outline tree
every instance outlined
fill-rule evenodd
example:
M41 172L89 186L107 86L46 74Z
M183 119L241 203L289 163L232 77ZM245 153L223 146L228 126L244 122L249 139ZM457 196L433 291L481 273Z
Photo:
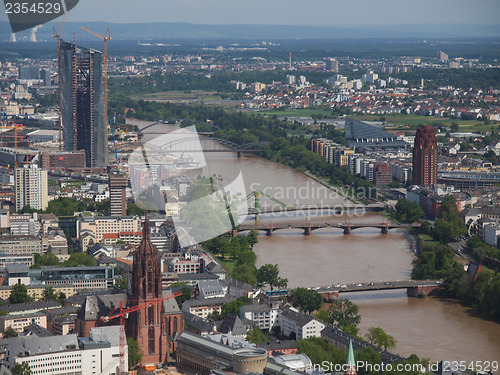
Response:
M384 349L384 351L390 350L395 348L397 342L394 337L386 333L382 328L378 327L370 327L368 332L365 336L370 343Z
M418 204L409 200L405 198L401 198L403 199L399 199L395 206L397 219L402 222L415 222L418 218L423 216L424 212Z
M254 245L258 243L258 239L257 234L254 230L251 230L247 236L247 240L250 247L253 249Z
M183 294L177 297L176 298L177 303L181 306L184 302L191 299L193 294L192 288L188 286L183 286L181 289L182 293Z
M320 309L322 305L323 301L323 297L317 291L299 287L293 290L291 297L293 306L298 308L308 314Z
M137 340L134 339L130 337L127 338L128 352L128 356L129 370L130 370L134 369L136 365L140 363L142 360L142 353Z
M267 342L269 340L266 336L258 326L254 325L253 326L247 333L246 340L249 342L256 344L263 342Z
M67 267L77 267L81 265L88 266L93 266L95 265L95 261L93 257L85 253L81 252L78 252L71 254L69 258L64 262L63 261L62 266Z
M245 305L248 305L252 303L252 299L242 296L233 301L226 303L222 306L222 310L221 314L222 318L226 316L226 315L230 313L239 316L240 308Z
M58 299L58 295L52 287L51 287L44 289L44 290L42 294L42 299L45 300L52 300L57 301Z
M61 266L59 259L55 254L51 253L47 253L42 255L38 254L35 254L35 262L33 266L31 267L34 269L38 269L43 266Z
M32 373L32 371L30 367L28 362L24 362L20 363L17 363L12 369L12 374L15 375L31 375Z
M336 299L332 301L332 304L329 309L329 314L332 321L335 326L349 333L357 334L358 330L357 325L361 322L361 317L358 312L359 312L359 307L347 299Z
M141 208L135 203L129 203L127 206L127 215L130 216L143 216L145 212L145 210Z
M256 275L258 284L262 286L268 284L272 291L274 287L286 288L288 281L287 279L279 277L279 268L277 264L274 265L270 264L265 264L259 268Z
M9 301L11 304L20 303L30 302L34 300L28 295L26 285L22 284L17 284L12 287L11 293L9 297Z
M231 273L232 278L239 280L251 285L255 285L257 284L257 280L255 266L246 264L241 264L243 265L238 265L234 267Z
M4 330L3 334L3 338L9 338L16 337L18 336L18 332L11 326L9 326Z

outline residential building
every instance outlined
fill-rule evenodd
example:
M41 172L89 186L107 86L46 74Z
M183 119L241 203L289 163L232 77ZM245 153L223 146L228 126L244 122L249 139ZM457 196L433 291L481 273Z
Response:
M15 197L16 211L20 210L25 206L29 206L34 209L39 210L45 210L48 206L48 184L47 171L39 168L35 164L31 165L26 165L22 168L15 168Z
M383 163L377 163L375 164L374 175L374 182L376 186L385 186L389 185L392 181L392 171L391 167L387 164Z
M18 332L23 332L24 328L32 324L36 324L44 328L47 328L47 315L43 312L34 312L36 313L18 314L8 315L4 316L0 316L0 332L4 332L9 326Z
M110 201L110 212L111 216L127 216L127 210L126 189L128 185L128 179L126 175L122 173L110 173L108 176L109 181Z
M281 329L281 334L296 340L299 340L312 337L321 337L321 331L325 328L325 324L322 323L310 316L303 315L296 310L290 307L282 308L279 318L279 325Z
M488 245L493 246L498 246L500 243L499 239L500 237L500 225L499 225L495 223L485 224L483 229L484 231L484 240Z
M282 308L279 318L279 325L281 329L281 334L296 340L306 339L310 337L321 337L321 329L325 328L325 325L312 317L301 314L296 310L290 307Z
M218 280L208 280L206 281L200 281L194 289L193 296L196 299L209 299L213 298L224 297L225 295L224 291Z

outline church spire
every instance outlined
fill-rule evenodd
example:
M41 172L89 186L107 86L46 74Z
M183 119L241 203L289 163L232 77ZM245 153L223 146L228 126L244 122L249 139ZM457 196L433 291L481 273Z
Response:
M357 375L356 369L356 365L352 343L352 339L350 339L349 342L349 346L347 360L346 364L347 366L347 370L344 375Z

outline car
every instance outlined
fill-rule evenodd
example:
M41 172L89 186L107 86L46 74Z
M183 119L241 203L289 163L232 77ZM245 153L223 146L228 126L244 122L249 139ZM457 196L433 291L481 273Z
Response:
M371 282L370 281L369 286L373 286L374 284L375 283Z
M340 288L341 286L342 285L338 284L334 286L337 288Z
M358 286L356 287L360 287L363 286L361 283L356 285Z
M385 285L390 285L390 282L386 282Z
M343 288L347 288L347 285L344 284L339 287Z
M330 284L329 286L326 286L326 289L330 289L331 288Z
M437 283L435 284L441 284L444 282L439 280L435 282Z

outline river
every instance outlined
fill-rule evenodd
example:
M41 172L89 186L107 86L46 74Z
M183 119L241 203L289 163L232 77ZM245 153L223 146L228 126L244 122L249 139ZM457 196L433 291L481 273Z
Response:
M326 228L314 231L312 235L306 237L300 229L286 229L278 231L272 236L260 235L255 250L258 258L257 266L268 263L279 264L281 277L287 277L290 287L305 286L321 286L339 283L403 280L409 279L414 257L402 232L396 229L385 235L376 229L364 228L353 230L352 235L344 235L340 229ZM360 326L360 335L365 335L369 327L378 326L396 338L397 346L394 352L406 357L412 353L436 361L444 359L471 361L500 361L500 324L477 317L467 308L455 301L434 297L420 299L407 297L404 291L367 292L342 295L358 304L362 318ZM233 181L241 170L247 191L259 189L287 204L344 205L348 203L344 198L288 167L257 157L247 157L237 158L234 153L206 153L208 168L206 174L221 174L226 182ZM375 212L339 216L326 211L324 214L284 215L263 215L260 219L260 226L275 223L295 224L308 222L315 223L379 223L387 220ZM172 129L167 125L154 126L154 131ZM261 205L277 205L262 196Z

